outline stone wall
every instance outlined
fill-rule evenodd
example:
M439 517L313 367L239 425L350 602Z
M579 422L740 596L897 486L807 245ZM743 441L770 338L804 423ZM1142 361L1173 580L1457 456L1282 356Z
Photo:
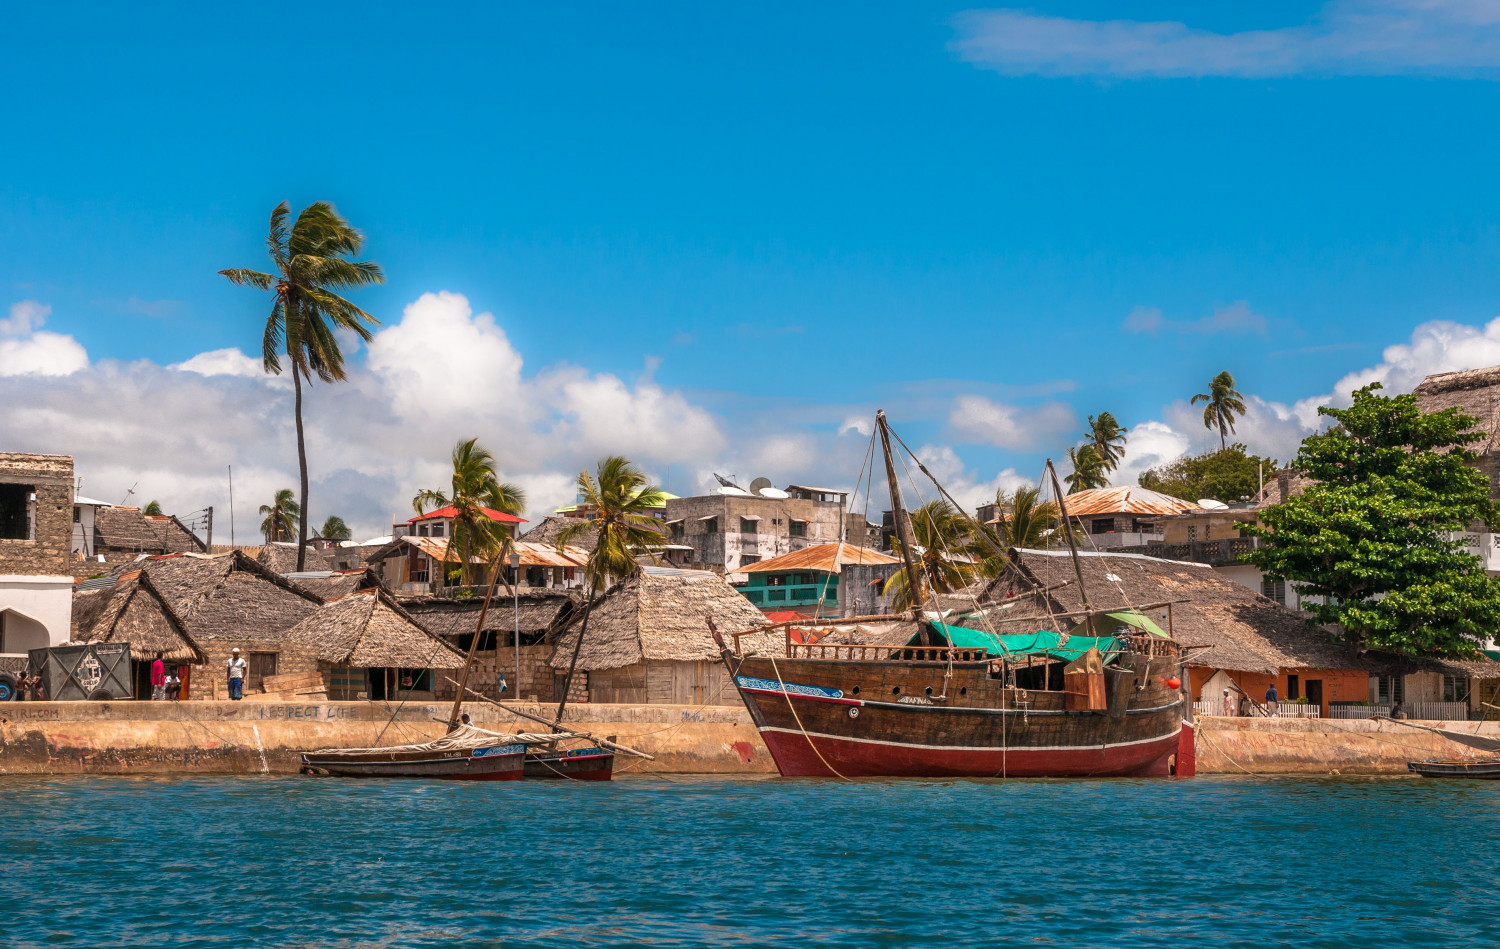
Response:
M468 679L468 687L486 696L515 700L551 702L555 700L555 675L548 662L554 647L546 644L521 646L521 680L519 688L514 684L516 659L513 646L502 645L498 650L483 651L477 655ZM452 699L455 689L442 680L446 677L457 679L457 670L440 671L437 675L436 691L438 696ZM502 675L506 678L508 689L503 695L497 691L498 679Z
M71 456L12 453L0 453L0 484L25 485L36 492L36 500L32 508L31 537L26 539L0 539L0 575L49 576L71 576L71 554L73 491L73 462Z
M1391 721L1295 719L1227 718L1206 716L1199 719L1196 759L1198 773L1277 775L1380 774L1406 774L1408 761L1464 757L1478 752L1432 733ZM1500 740L1500 722L1421 723L1454 731L1474 732Z

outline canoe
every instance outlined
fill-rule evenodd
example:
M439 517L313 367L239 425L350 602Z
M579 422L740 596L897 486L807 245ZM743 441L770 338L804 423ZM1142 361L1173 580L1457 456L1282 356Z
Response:
M1500 780L1500 759L1488 760L1433 760L1409 762L1408 767L1410 771L1424 777L1493 780Z
M385 749L332 750L304 753L301 757L304 773L343 777L426 778L479 781L520 780L523 776L526 745L517 743L453 749L414 748L408 745Z

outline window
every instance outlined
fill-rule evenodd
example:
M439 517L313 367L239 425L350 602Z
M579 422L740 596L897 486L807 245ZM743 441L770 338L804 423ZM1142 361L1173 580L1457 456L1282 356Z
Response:
M818 583L818 576L814 573L801 573L796 576L795 582L800 585L812 585Z
M785 601L787 598L787 591L784 589L773 589L767 591L767 601Z
M1444 693L1443 702L1467 702L1469 697L1469 678L1444 675Z
M1264 596L1286 605L1286 580L1282 578L1266 575L1262 577L1261 591Z
M1296 701L1300 696L1300 685L1299 676L1295 675L1288 675L1287 679L1286 698L1291 701Z
M713 534L718 532L718 523L716 518L709 518L701 522L703 523L705 533Z
M445 532L445 525L441 523L434 523L431 527L431 537L443 537Z
M681 521L669 524L670 528L671 536L676 539L680 539L683 535L685 529Z
M1206 523L1204 529L1204 540L1211 540L1212 527L1212 523Z
M245 684L248 689L262 688L264 677L276 675L277 667L277 654L273 652L249 652L247 662L247 679Z
M786 575L780 574L773 574L765 578L765 585L770 586L777 587L786 585L787 579Z
M1114 532L1114 520L1111 518L1093 519L1090 532L1094 534L1102 534Z
M1377 682L1377 703L1388 705L1404 701L1404 676L1379 676Z
M790 519L788 524L789 536L794 537L805 537L807 534L807 522L794 519Z
M740 564L743 567L757 563L762 559L757 555L743 555Z
M1189 542L1195 542L1197 539L1197 530L1196 526L1190 525L1188 528L1188 538Z
M0 539L21 540L31 540L30 521L30 509L35 490L33 486L18 484L0 484Z
M762 600L762 591L751 589L742 591L743 595L753 604L759 604Z
M73 522L76 524L81 523L81 510L78 506L74 506L73 511Z
M753 519L745 517L740 517L740 533L754 534L758 532L758 519Z
M418 536L429 536L429 529L428 525L423 524L418 526Z

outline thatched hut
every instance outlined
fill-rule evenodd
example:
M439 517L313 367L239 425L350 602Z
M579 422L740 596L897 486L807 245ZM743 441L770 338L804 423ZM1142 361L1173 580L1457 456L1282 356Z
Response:
M725 635L765 624L765 616L721 577L709 572L644 567L597 599L590 608L577 610L560 621L551 666L564 674L572 659L584 615L588 614L587 632L579 652L577 668L587 674L587 696L592 703L631 703L737 705L738 697L725 672L706 622L710 617Z
M187 623L157 590L147 575L138 573L112 586L76 596L85 600L84 615L78 618L81 634L74 636L81 641L129 643L131 648L133 697L145 699L151 697L150 666L158 653L183 682L184 694L191 688L192 668L207 663L207 655L188 631Z
M317 681L328 698L385 700L403 698L429 700L442 690L438 671L459 669L465 657L424 628L383 589L371 588L346 595L318 609L287 632L284 641L303 647L317 659Z
M536 696L539 701L555 700L555 677L548 661L552 651L546 634L560 618L568 615L583 602L580 592L551 589L522 589L509 591L501 586L486 614L474 664L470 672L469 686L484 693L508 698ZM422 597L401 599L401 605L419 624L466 656L473 640L483 604L483 596L473 596L462 599L451 597ZM520 682L516 682L516 638L515 629L520 628ZM502 676L507 682L504 694L497 689Z

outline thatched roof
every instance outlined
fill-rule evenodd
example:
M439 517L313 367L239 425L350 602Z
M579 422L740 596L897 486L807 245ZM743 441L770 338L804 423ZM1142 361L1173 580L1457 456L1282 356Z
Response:
M276 542L262 546L256 559L277 573L284 574L297 571L297 543ZM321 548L309 543L305 553L303 571L307 572L332 570L336 569L336 550L332 548Z
M90 593L102 606L96 618L86 626L80 625L76 638L80 641L129 643L134 658L145 659L160 651L166 660L201 664L207 661L206 655L188 630L188 624L154 585L148 574L142 572L109 588Z
M1225 577L1207 565L1150 558L1139 554L1079 553L1090 606L1095 609L1128 609L1177 600L1171 608L1173 637L1186 645L1212 647L1191 652L1188 665L1267 673L1284 668L1365 669L1369 663L1350 646L1334 642L1329 632L1311 625L1300 614ZM1084 609L1071 558L1066 551L1012 550L1011 563L999 577L976 590L981 602L1009 603L1008 608L989 612L992 624L1010 616L1047 616L1027 624L1028 628L1068 630L1078 619L1052 619L1050 614ZM1166 607L1145 611L1165 629ZM965 624L983 629L983 622L974 619Z
M336 664L360 667L461 668L465 657L425 629L382 589L371 589L349 595L323 606L286 632L285 641L310 646L321 660Z
M564 529L574 524L581 523L579 519L550 515L544 517L530 530L518 539L529 543L544 544L555 547L558 539ZM596 545L598 532L593 526L589 526L570 541L570 545L592 552Z
M515 628L517 601L519 606L520 627L523 633L534 635L545 631L566 611L570 611L581 602L581 594L557 589L533 590L521 589L519 597L515 597L502 586L496 593L485 619L485 631L508 632ZM483 602L482 595L461 600L437 597L405 598L400 601L404 609L420 624L435 635L454 636L473 634Z
M294 575L287 577L299 587L316 595L326 603L360 590L382 586L380 580L369 567L341 572L318 572L327 575L307 576Z
M204 543L174 516L147 516L137 507L106 507L95 508L94 524L97 546L101 548L157 554L207 551Z
M194 639L246 639L273 640L305 618L323 603L321 599L239 552L211 557L182 556L143 561L139 569L166 603L181 617Z
M720 632L726 635L765 624L765 616L719 575L703 571L675 571L656 573L640 570L595 601L591 610L579 610L564 620L551 663L554 668L568 668L585 613L590 613L577 668L587 671L624 667L645 660L697 661L718 659L719 655L706 623L712 617ZM742 640L748 650L752 643Z

